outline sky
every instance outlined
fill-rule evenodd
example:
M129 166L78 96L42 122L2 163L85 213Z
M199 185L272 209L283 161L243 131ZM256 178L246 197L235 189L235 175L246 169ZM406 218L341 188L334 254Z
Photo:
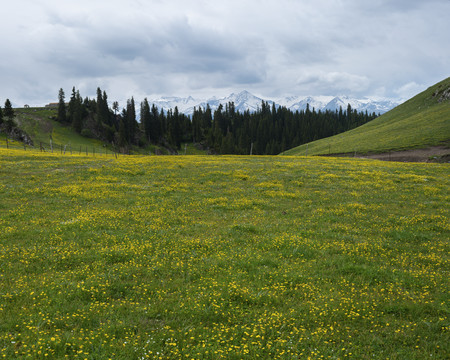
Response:
M0 107L8 97L15 106L40 106L57 101L59 88L63 88L68 99L74 86L85 97L95 98L97 86L106 91L109 101L124 102L133 95L137 101L165 96L219 97L246 90L264 98L274 99L286 96L316 96L321 95L407 99L450 75L450 0L313 0L227 0L223 1L205 0L17 0L5 2L1 5L0 38Z

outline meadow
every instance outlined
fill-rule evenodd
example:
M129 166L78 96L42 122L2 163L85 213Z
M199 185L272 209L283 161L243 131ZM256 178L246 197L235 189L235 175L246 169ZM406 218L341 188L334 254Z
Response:
M449 164L398 163L348 158L252 156L84 156L0 148L0 358L11 359L431 359L448 359L450 352L449 319Z

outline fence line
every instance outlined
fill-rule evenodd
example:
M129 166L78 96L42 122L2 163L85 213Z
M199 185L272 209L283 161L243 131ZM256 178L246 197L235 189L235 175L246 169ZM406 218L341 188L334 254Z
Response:
M11 139L0 133L0 149L4 148L7 149L22 149L25 151L33 151L49 153L59 153L62 155L81 155L97 157L106 157L110 156L116 158L120 155L130 155L130 150L128 147L122 148L119 151L115 149L111 149L105 146L98 146L100 147L79 145L73 146L70 144L62 144L54 143L51 139L49 143L43 142L37 142L33 145L29 145L17 140ZM161 155L161 151L156 150L153 155ZM187 150L186 143L184 153L186 156ZM152 151L147 154L152 156ZM142 153L137 154L138 155L147 155Z
M103 147L87 146L80 146L78 152L78 146L77 149L73 148L71 144L60 144L50 141L50 143L42 142L37 143L33 145L29 145L17 140L6 137L2 136L4 137L0 137L0 149L2 148L14 150L13 149L28 151L33 151L51 153L59 153L62 155L80 155L82 154L88 156L99 157L103 156L106 157L111 156L117 158L120 154L120 152Z

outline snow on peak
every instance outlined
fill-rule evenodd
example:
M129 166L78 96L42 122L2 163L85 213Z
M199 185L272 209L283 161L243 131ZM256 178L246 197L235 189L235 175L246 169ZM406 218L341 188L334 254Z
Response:
M399 103L389 99L383 99L379 98L373 99L366 98L358 99L344 95L338 96L308 96L304 97L298 96L288 96L275 101L267 99L262 99L245 90L237 94L233 93L228 96L220 98L212 97L205 99L196 99L191 96L186 98L174 97L162 97L158 99L149 100L149 103L154 104L159 108L166 110L171 109L177 106L179 111L187 115L192 115L195 108L205 108L208 103L212 111L216 110L221 103L224 106L230 102L234 102L236 110L242 112L248 110L252 112L256 111L260 108L263 101L267 101L271 107L274 102L278 106L283 106L293 111L298 111L305 110L309 103L310 110L323 111L329 110L333 111L337 110L341 107L346 112L349 103L352 109L359 111L367 111L370 113L383 113L388 111L398 105Z

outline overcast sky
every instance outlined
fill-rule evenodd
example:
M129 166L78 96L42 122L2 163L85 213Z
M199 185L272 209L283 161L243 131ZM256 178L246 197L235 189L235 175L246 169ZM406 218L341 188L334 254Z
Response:
M139 100L161 96L192 96L197 97L224 96L244 89L266 98L275 98L287 95L341 95L397 98L408 98L450 75L450 0L313 0L226 0L220 1L208 0L15 0L1 4L0 39L0 106L8 97L16 107L26 103L34 106L56 101L59 88L63 88L68 99L74 85L83 96L94 97L98 86L107 92L109 99L123 101L132 96Z

